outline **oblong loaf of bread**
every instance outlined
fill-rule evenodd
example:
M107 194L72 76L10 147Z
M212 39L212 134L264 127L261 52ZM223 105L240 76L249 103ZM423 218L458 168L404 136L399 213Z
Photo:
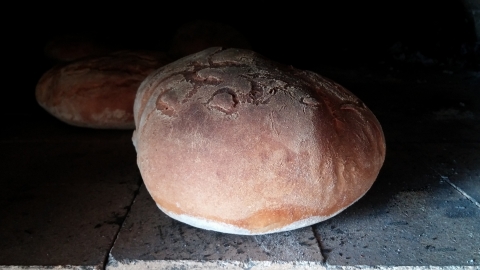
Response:
M374 182L385 159L385 141L381 126L372 112L354 95L338 84L315 73L281 65L248 50L224 49L214 47L186 57L165 66L150 74L140 86L135 100L134 113L136 128L133 139L137 152L137 162L146 187L160 209L173 218L199 228L235 234L262 234L290 230L310 225L334 216L363 196Z
M45 73L38 82L36 88L36 98L38 103L51 114L62 121L74 126L104 129L134 129L133 110L133 105L137 89L143 80L153 71L169 62L165 54L160 52L134 51L120 51L111 54L86 58L66 64L56 66Z

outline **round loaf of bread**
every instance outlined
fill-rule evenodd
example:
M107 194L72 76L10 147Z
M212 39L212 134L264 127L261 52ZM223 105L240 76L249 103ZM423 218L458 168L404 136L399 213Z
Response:
M36 88L36 98L38 103L51 114L62 121L75 126L106 129L131 129L135 127L133 117L133 105L137 89L143 80L153 71L169 62L164 53L158 52L136 51L120 51L106 55L86 58L63 65L58 65L45 73L38 82Z
M214 47L175 61L150 74L139 88L134 105L136 128L133 135L133 141L137 151L137 162L146 187L160 209L173 218L196 227L227 233L251 235L286 231L310 225L334 216L363 196L373 184L384 161L385 153L385 141L381 126L372 112L354 95L338 84L315 73L281 65L248 50L218 48Z

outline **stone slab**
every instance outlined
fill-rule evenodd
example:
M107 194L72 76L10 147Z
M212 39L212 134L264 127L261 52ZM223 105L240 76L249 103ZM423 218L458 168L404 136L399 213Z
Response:
M137 167L135 150L129 141L119 142L98 141L95 137L91 141L58 143L48 142L24 142L0 143L0 183L2 190L0 201L0 268L28 266L32 267L49 268L62 267L68 269L78 267L88 269L103 269L107 256L141 181Z
M126 139L120 142L92 138L91 140L67 142L34 142L0 143L0 172L2 176L0 180L3 189L18 186L35 186L60 184L65 185L83 183L106 183L119 184L127 182L136 177L138 182L139 172L136 163L136 153L131 141Z
M73 184L63 187L37 187L33 190L17 193L14 198L8 198L4 209L0 211L2 216L0 237L3 241L0 245L0 265L68 265L101 266L120 226L133 193L134 186L127 186L98 184L78 185ZM112 194L119 198L113 198Z
M69 125L55 118L36 104L35 107L29 111L15 114L7 113L4 115L3 124L5 127L0 134L0 142L50 142L54 143L61 142L84 141L106 141L110 142L114 141L119 142L131 141L131 138L133 130L119 130L97 129L85 128Z
M85 266L65 265L45 266L38 265L26 266L4 266L0 265L0 269L5 270L53 270L99 270L104 269L103 266Z
M311 227L285 232L273 234L252 236L246 236L227 234L200 229L184 224L172 219L159 210L145 188L142 187L123 226L112 250L107 269L139 269L145 265L162 268L203 267L223 267L235 269L239 267L261 267L269 265L280 269L292 267L317 267L322 265L323 258L316 239Z
M436 145L410 144L391 144L387 149L387 158L380 174L372 189L359 201L338 216L316 225L315 229L320 238L323 254L326 258L327 265L334 266L397 266L452 267L450 266L480 268L480 210L477 206L441 178L432 168L436 162L428 154ZM476 151L478 145L470 151Z
M374 74L368 78L356 70L350 76L341 70L338 78L330 76L360 97L375 113L384 127L387 143L387 160L376 183L365 197L341 214L314 227L326 258L319 253L318 244L307 228L284 234L251 237L226 235L196 229L172 220L161 214L143 189L133 207L146 210L132 210L107 261L107 256L140 182L131 141L131 131L97 130L69 126L57 120L35 104L32 95L29 103L20 102L25 109L16 113L5 107L3 129L0 136L0 182L2 192L0 207L0 269L147 269L213 269L415 269L479 269L479 227L478 208L451 185L456 186L478 202L480 124L479 120L480 102L478 72L475 80L452 80L449 71L441 78L426 77L416 71L414 80L406 81L392 72L382 77Z
M433 171L443 180L452 185L460 191L464 193L468 196L480 207L480 144L466 143L457 143L453 144L449 143L445 143L441 144L429 144L424 146L425 150L423 153L426 159L430 159L429 163Z

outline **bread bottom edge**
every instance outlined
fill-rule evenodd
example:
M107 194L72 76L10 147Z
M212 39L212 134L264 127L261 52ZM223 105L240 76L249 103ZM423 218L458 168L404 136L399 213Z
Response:
M163 208L156 202L157 207L164 213L171 218L194 227L206 230L215 231L223 233L241 235L259 235L283 232L298 229L312 225L321 222L330 218L336 215L344 210L344 208L333 214L328 216L315 216L293 222L286 226L276 228L268 230L262 231L257 230L253 231L248 229L225 223L188 215L182 214L176 214L167 210Z

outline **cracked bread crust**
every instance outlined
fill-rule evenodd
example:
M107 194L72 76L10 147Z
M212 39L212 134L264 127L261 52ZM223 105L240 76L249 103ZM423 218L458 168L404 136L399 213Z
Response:
M137 89L143 80L153 71L170 61L165 54L160 52L134 51L119 51L111 54L86 58L70 63L58 65L47 71L41 78L37 84L35 93L37 101L41 107L60 120L68 124L76 126L103 129L134 129L133 106Z
M139 88L134 105L134 116L137 129L133 133L133 141L137 151L137 163L148 190L159 207L171 217L200 228L236 234L264 234L299 228L324 220L337 214L363 196L375 181L385 157L385 141L381 126L371 111L353 94L334 82L312 72L300 70L273 62L249 50L225 49L215 47L188 56L161 68L149 75Z

